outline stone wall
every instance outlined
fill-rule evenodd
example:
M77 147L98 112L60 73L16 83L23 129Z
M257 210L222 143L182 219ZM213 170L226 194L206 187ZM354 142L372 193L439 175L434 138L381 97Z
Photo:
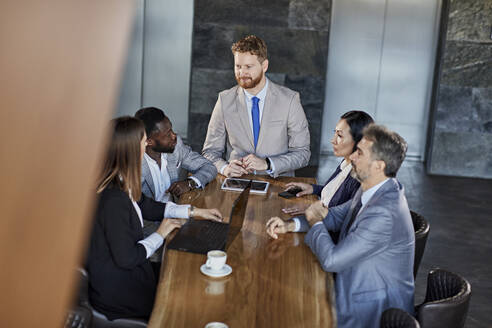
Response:
M475 177L492 178L492 45L491 34L492 0L450 0L447 34L444 50L440 83L438 89L437 108L434 121L430 128L433 129L428 168L429 173L446 175Z
M317 165L318 161L325 85L326 68L328 49L328 35L331 0L272 0L266 1L248 0L196 0L195 4L194 29L188 135L188 142L194 150L201 151L205 138L210 117L220 91L230 88L236 84L233 71L233 57L230 50L232 43L249 34L254 34L264 39L268 47L269 63L268 77L275 82L300 92L301 100L310 125L311 141L311 158L310 165Z

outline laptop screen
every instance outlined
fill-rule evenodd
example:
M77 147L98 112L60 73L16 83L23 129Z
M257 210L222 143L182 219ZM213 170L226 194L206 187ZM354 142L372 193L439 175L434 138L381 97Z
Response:
M229 245L233 242L235 238L239 233L243 225L245 217L248 200L249 194L250 193L251 181L247 187L243 190L239 196L234 202L231 212L229 224L229 229L227 238L226 249L227 249Z

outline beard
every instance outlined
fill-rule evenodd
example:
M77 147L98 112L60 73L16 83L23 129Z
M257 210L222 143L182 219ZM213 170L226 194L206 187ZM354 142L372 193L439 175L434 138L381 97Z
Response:
M156 152L163 153L173 153L175 148L176 143L171 146L165 146L160 143L157 143L153 148L152 146L152 150Z
M355 179L361 183L366 179L367 179L367 175L362 172L357 172L356 167L352 162L352 168L350 173L351 177Z
M251 78L247 78L243 79L240 78L236 75L235 77L238 84L244 89L250 89L256 87L261 81L264 75L263 71L262 74L255 79Z

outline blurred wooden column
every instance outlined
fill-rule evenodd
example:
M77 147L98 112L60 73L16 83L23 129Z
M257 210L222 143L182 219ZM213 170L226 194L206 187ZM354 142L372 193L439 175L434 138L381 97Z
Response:
M76 284L74 270L83 260L91 222L95 180L105 144L106 128L114 107L133 14L133 2L129 0L49 0L29 1L1 0L0 5L0 322L0 327L61 327Z

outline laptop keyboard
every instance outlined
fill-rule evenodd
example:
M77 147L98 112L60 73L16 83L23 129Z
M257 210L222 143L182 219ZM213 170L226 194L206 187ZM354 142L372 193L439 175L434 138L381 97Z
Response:
M207 225L201 227L199 237L203 240L209 241L216 240L222 238L227 233L228 225L220 223L214 222L209 221Z

